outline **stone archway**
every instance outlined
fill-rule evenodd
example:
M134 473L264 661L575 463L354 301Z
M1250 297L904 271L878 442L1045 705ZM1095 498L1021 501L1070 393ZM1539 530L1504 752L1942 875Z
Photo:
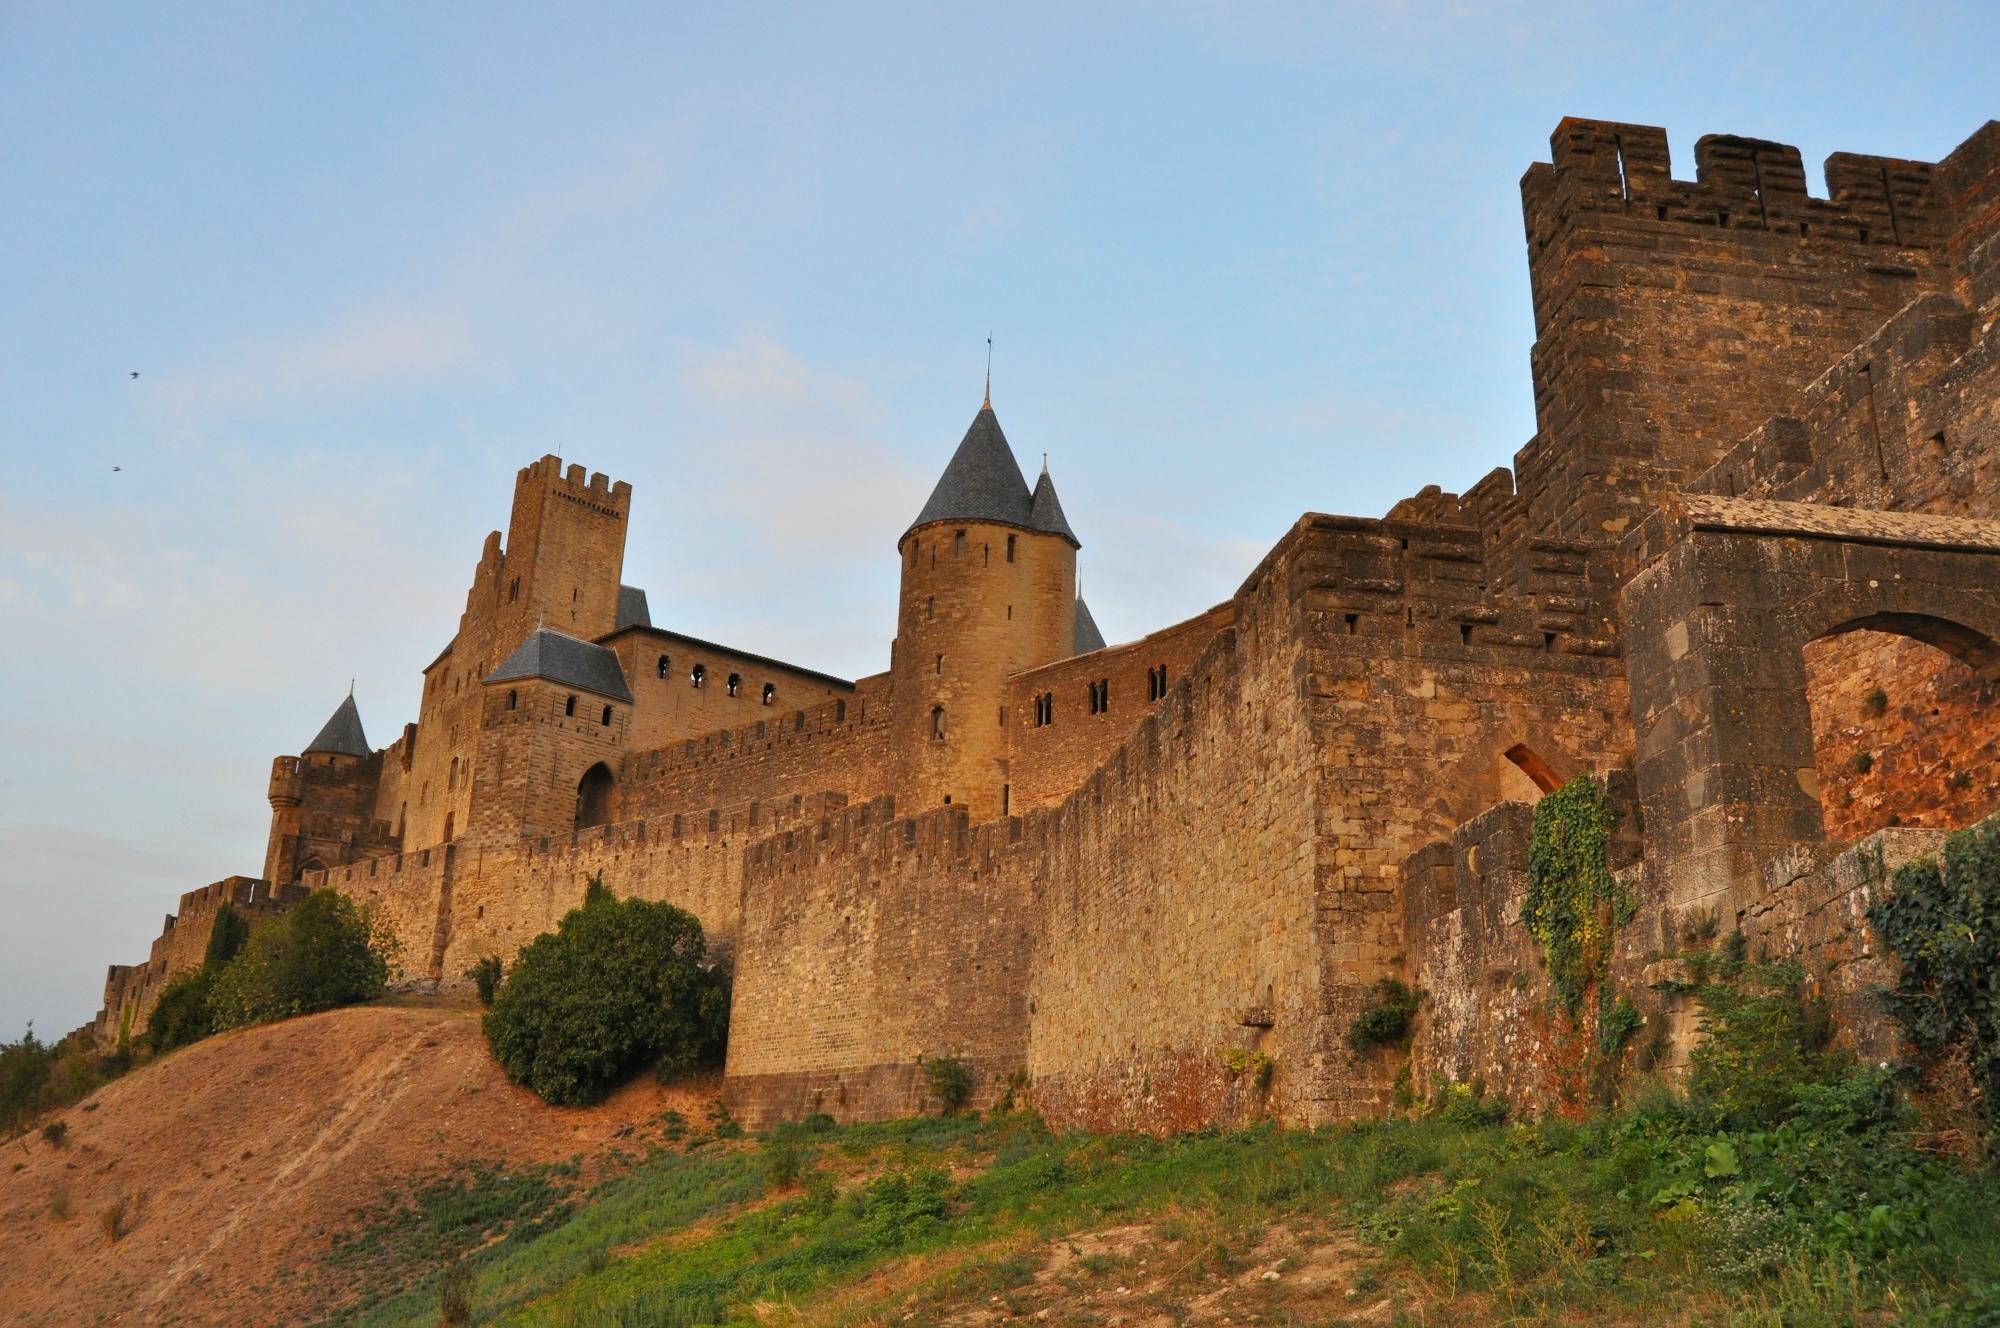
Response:
M599 761L584 773L578 784L576 805L575 828L581 830L609 823L611 819L615 780L608 766Z
M1653 554L1622 591L1621 606L1637 753L1637 776L1649 847L1670 904L1731 911L1759 892L1763 865L1795 844L1824 841L1805 658L1808 643L1856 631L1887 632L1925 641L1984 671L2000 667L2000 523L1914 514L1826 508L1803 504L1690 496L1645 532Z

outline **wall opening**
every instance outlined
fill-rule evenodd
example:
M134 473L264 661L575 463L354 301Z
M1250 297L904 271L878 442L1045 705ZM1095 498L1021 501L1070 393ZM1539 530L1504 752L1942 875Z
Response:
M1505 751L1504 756L1532 785L1535 791L1535 797L1521 800L1534 801L1542 794L1555 791L1563 782L1548 763L1525 744L1517 744Z
M1961 828L2000 808L2000 652L1990 640L1953 622L1910 615L1882 615L1838 629L1807 644L1803 650L1812 723L1814 763L1801 782L1817 793L1827 838L1845 842L1887 827Z
M585 772L578 785L575 820L575 828L581 830L605 824L610 821L614 778L605 763L598 762Z

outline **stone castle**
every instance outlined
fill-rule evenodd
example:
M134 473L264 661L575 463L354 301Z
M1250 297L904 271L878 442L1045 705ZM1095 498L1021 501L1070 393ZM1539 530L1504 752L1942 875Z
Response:
M487 535L456 631L425 669L420 713L386 748L371 748L351 696L300 754L274 760L264 871L185 894L146 964L111 968L98 1037L136 1033L167 977L199 961L218 905L270 913L323 886L372 905L400 937L404 979L455 986L483 955L506 958L580 902L588 878L696 913L735 974L725 1097L753 1125L815 1111L862 1119L922 1109L924 1057L966 1057L980 1103L1025 1087L1052 1123L1168 1129L1257 1112L1314 1124L1382 1109L1403 1057L1352 1051L1346 1032L1386 976L1424 991L1412 1055L1419 1089L1470 1078L1532 1102L1562 1055L1537 951L1519 922L1530 805L1546 791L1593 774L1622 813L1611 864L1641 904L1616 957L1631 989L1703 918L1809 958L1808 971L1858 1044L1880 1039L1860 997L1880 965L1859 918L1882 870L2000 806L2000 122L1936 163L1834 154L1815 198L1796 148L1728 135L1698 141L1693 181L1674 179L1662 129L1569 118L1521 182L1537 335L1531 361L1539 429L1513 460L1458 494L1429 487L1378 518L1302 515L1227 603L1138 640L1107 647L1074 587L1079 544L1046 469L1029 485L989 404L982 404L926 504L894 544L902 575L888 671L851 681L657 627L623 563L631 489L549 455L519 471L506 532ZM1683 1045L1690 1014L1667 998L1647 1010Z

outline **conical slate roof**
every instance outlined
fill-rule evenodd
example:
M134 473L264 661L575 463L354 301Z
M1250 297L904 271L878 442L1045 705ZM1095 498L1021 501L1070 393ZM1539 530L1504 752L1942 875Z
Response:
M353 696L349 694L343 701L315 737L304 749L304 754L329 753L367 756L371 754Z
M1079 655L1106 648L1106 642L1084 600L1080 596L1075 600L1074 653Z
M588 690L615 700L632 701L617 655L608 648L542 626L533 631L484 682L488 683L533 678L545 679Z
M619 594L614 630L619 630L632 625L651 627L651 622L646 592L641 588L621 584Z
M1069 541L1075 547L1080 548L1080 543L1067 521L1045 463L1032 495L1030 524L1037 530L1058 535Z
M1033 529L1031 493L992 408L983 404L919 515L909 529L940 521L983 521L1010 524Z

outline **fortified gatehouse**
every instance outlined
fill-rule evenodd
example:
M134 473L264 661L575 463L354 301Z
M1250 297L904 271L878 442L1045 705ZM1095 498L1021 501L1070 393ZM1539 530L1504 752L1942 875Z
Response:
M1134 641L1107 646L1074 586L1079 546L1046 467L1030 485L987 401L909 528L883 543L902 569L886 671L848 680L659 627L623 565L631 488L547 456L518 472L508 530L487 536L456 631L427 669L418 720L372 750L351 696L303 752L275 759L265 872L187 895L148 965L112 968L99 1037L137 1032L166 977L198 959L220 899L272 911L323 885L374 905L400 936L407 981L456 985L482 956L507 958L581 900L587 879L694 911L735 971L726 1094L752 1125L819 1110L850 1119L919 1110L925 1056L969 1057L981 1102L1023 1085L1056 1123L1168 1129L1260 1111L1316 1123L1383 1108L1395 1064L1350 1050L1346 1032L1386 976L1424 988L1413 1061L1420 1087L1476 1077L1524 1102L1548 1093L1547 984L1519 918L1531 804L1577 775L1594 775L1622 813L1612 863L1640 908L1615 961L1636 976L1704 918L1813 958L1812 974L1857 1046L1880 1041L1860 994L1880 973L1859 921L1881 872L2000 805L2000 123L1988 123L1941 163L1834 155L1817 198L1795 148L1715 135L1694 145L1694 180L1676 180L1661 129L1566 119L1521 182L1537 336L1531 362L1538 428L1513 461L1457 494L1430 487L1375 519L1304 514L1225 604ZM1224 1069L1231 1054L1269 1057L1269 1084Z

